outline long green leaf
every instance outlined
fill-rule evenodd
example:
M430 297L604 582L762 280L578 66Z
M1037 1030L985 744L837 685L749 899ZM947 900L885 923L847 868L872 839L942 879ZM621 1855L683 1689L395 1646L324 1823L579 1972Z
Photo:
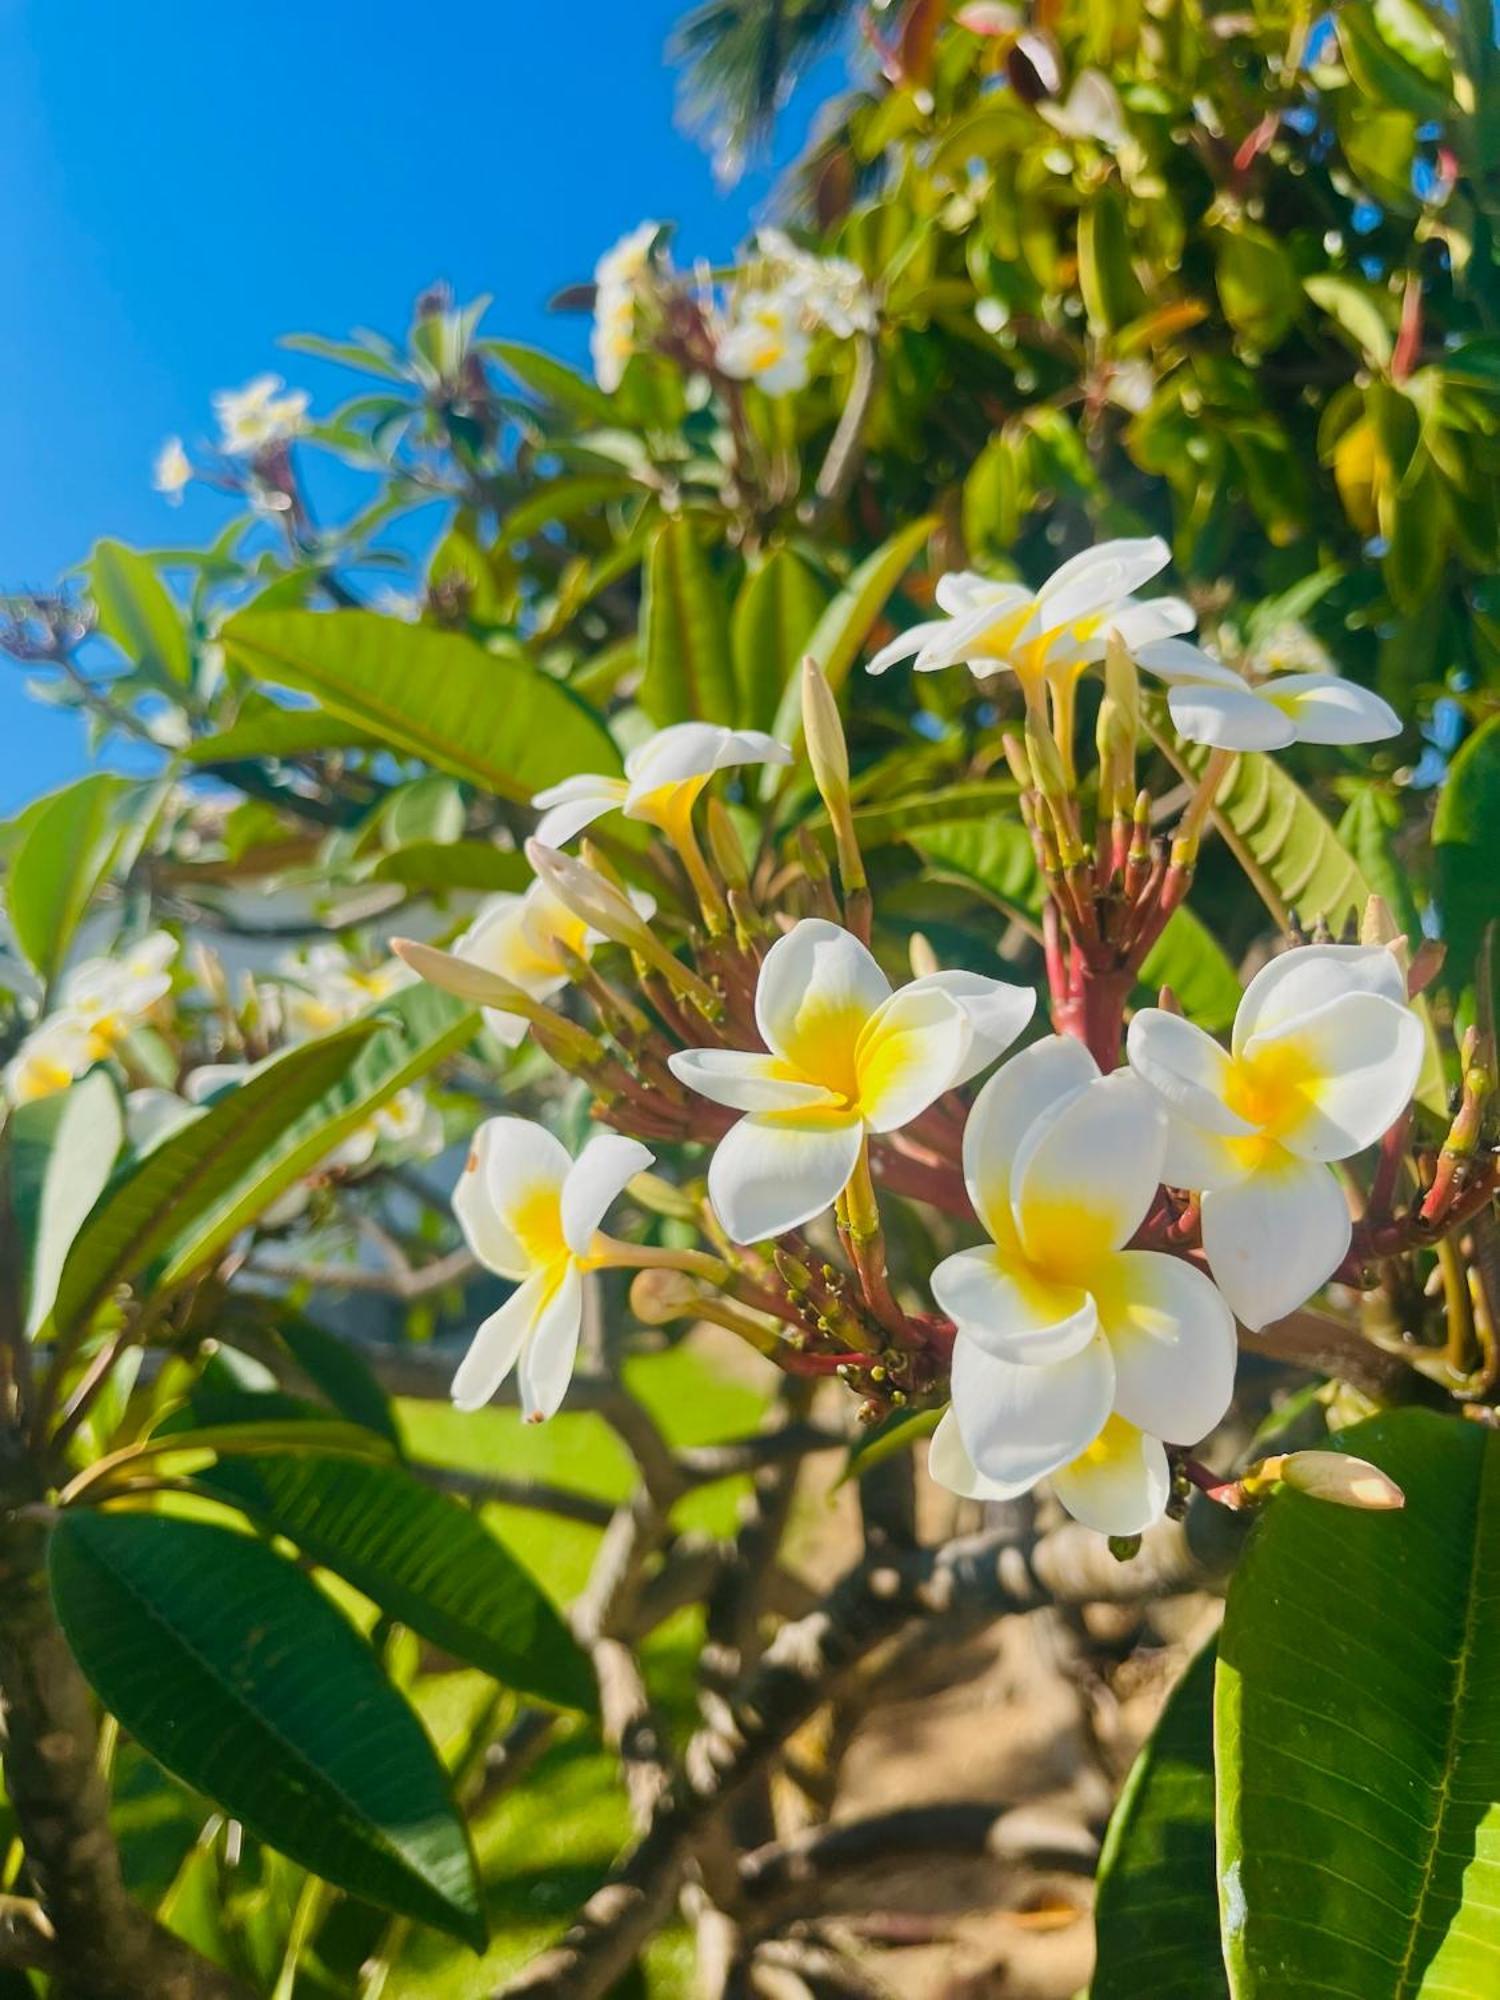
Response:
M291 709L258 694L246 699L234 723L212 736L195 740L181 753L190 764L211 764L314 754L332 749L379 747L379 739L369 731L318 708Z
M564 412L588 424L612 425L618 416L609 398L587 379L549 355L520 343L487 338L478 344L482 351L494 357L533 393Z
M1405 1490L1402 1513L1353 1513L1291 1492L1277 1499L1257 1528L1229 1593L1217 1678L1218 1829L1223 1939L1233 2000L1303 2000L1320 1992L1392 2000L1500 1993L1500 1662L1500 1442L1492 1430L1426 1411L1404 1408L1337 1434L1335 1446L1374 1461Z
M304 1574L260 1542L216 1526L154 1515L75 1512L64 1515L51 1536L50 1575L59 1619L80 1666L104 1705L142 1746L180 1780L205 1793L257 1836L340 1888L484 1948L486 1934L473 1855L441 1764L415 1715L386 1679L364 1641Z
M737 708L725 589L712 568L695 521L682 517L664 523L652 540L645 563L641 625L644 672L640 693L641 705L656 723L665 726L688 718L732 724Z
M108 773L92 773L47 796L29 811L9 865L5 897L17 943L44 980L51 982L62 968L78 925L117 854L124 830L118 808L123 796L132 789L128 781Z
M1212 1643L1195 1656L1180 1679L1122 1788L1100 1856L1095 1907L1097 1962L1088 2000L1227 2000L1228 1987L1220 1953L1214 1814L1213 1712L1215 1649Z
M52 1318L59 1333L84 1322L114 1289L151 1268L173 1241L199 1232L202 1218L222 1205L228 1192L240 1188L293 1119L320 1100L347 1071L359 1050L375 1031L374 1022L360 1022L335 1034L295 1048L258 1066L243 1082L179 1125L104 1190L79 1228L62 1268Z
M514 801L578 771L618 771L620 756L600 718L570 690L517 653L495 654L463 636L363 612L251 611L230 620L222 634L229 656L247 672L312 695L329 713L367 731L391 748Z
M775 548L742 584L732 612L731 635L737 707L736 718L741 727L771 729L783 693L796 674L802 656L828 602L828 592L815 572L791 549Z
M468 1509L426 1486L400 1467L346 1457L268 1455L233 1458L197 1475L195 1485L245 1510L256 1522L295 1543L311 1560L338 1573L390 1615L453 1655L480 1668L505 1684L559 1706L594 1710L597 1699L590 1663L539 1586Z
M21 1277L26 1331L33 1334L51 1311L63 1265L80 1226L105 1187L124 1138L124 1120L119 1094L107 1070L95 1069L68 1089L17 1107L4 1128L9 1154L9 1192L22 1266Z
M1500 915L1500 715L1490 719L1466 741L1454 759L1440 796L1433 829L1443 930L1449 956L1445 974L1456 991L1472 985L1484 929Z
M398 883L411 889L429 891L468 890L487 893L524 890L533 878L533 872L521 853L478 840L462 840L449 843L423 840L409 843L377 858L369 869L370 880Z
M1007 911L1034 917L1042 903L1042 883L1029 837L1017 819L993 816L983 819L958 820L921 828L908 834L909 844L921 855L937 878L952 881L974 890Z
M183 617L149 557L115 540L101 540L95 545L87 567L88 587L95 606L98 628L138 667L171 682L186 683L191 677L191 653Z

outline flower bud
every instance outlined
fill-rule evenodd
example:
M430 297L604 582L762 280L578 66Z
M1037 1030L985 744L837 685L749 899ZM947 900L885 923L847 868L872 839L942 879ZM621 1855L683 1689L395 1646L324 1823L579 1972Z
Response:
M426 982L465 1001L532 1019L541 1011L540 1004L511 982L467 958L414 940L398 937L391 940L392 951Z
M728 888L742 891L748 887L748 872L744 850L733 821L723 801L711 796L706 803L704 820L710 853L722 879Z
M1104 679L1106 693L1115 705L1133 741L1140 732L1140 691L1138 671L1134 660L1123 640L1113 631L1107 640Z
M840 876L846 895L865 886L865 871L854 828L849 784L850 774L847 744L835 697L821 668L810 655L803 660L802 701L804 734L813 777L828 813L835 837Z
M921 932L913 932L909 946L909 961L914 979L929 977L937 973L940 968L939 963L930 941Z
M685 1273L669 1269L643 1269L634 1274L629 1293L630 1310L637 1320L648 1326L664 1325L681 1318L697 1314L701 1295L698 1285Z
M581 861L546 846L534 838L526 843L525 853L537 875L570 910L592 929L629 950L647 965L660 973L677 991L692 998L711 1017L720 1011L720 1001L712 988L673 956L654 934L622 890Z
M1373 1463L1339 1451L1305 1450L1266 1460L1257 1470L1260 1479L1278 1478L1286 1485L1318 1500L1356 1509L1379 1511L1403 1508L1406 1500L1401 1488Z

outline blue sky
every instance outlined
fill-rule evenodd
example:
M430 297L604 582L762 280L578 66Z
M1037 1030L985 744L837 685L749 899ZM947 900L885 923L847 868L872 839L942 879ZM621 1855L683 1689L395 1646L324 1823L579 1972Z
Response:
M675 78L663 62L663 43L686 0L454 0L418 9L389 0L316 0L301 6L165 0L0 0L0 70L7 78L0 175L12 194L0 215L0 264L9 298L0 322L0 424L7 460L0 486L0 585L48 585L105 533L145 547L213 533L225 505L202 493L176 514L149 489L149 462L164 435L209 432L209 394L271 367L308 386L325 409L353 380L277 349L278 335L298 329L339 335L359 323L399 333L418 289L446 277L461 297L494 293L488 329L580 355L585 327L544 313L549 293L588 274L598 250L646 215L677 220L683 250L721 257L766 203L775 163L721 193L703 151L673 125ZM0 814L82 766L81 725L25 699L20 670L0 660ZM777 159L787 158L839 69L828 63L799 96L778 134Z

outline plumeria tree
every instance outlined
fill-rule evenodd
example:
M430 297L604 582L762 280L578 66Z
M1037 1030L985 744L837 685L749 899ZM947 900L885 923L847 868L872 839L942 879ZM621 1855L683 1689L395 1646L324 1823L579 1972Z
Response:
M731 146L752 142L801 53L850 20L853 76L767 227L718 272L647 220L557 301L590 317L587 372L485 331L485 306L425 293L405 340L297 338L295 351L369 378L338 407L270 372L214 401L215 438L168 440L153 473L165 504L206 484L227 510L213 545L142 552L106 539L55 595L10 599L5 649L110 755L6 824L0 1156L0 1665L8 1848L0 1992L76 1999L953 1993L952 1925L1010 1920L998 1952L1034 1994L1251 1996L1492 1992L1500 1746L1490 1537L1499 1533L1494 969L1500 741L1493 703L1494 55L1487 13L1343 0L1328 17L967 6L763 9L701 8L683 38ZM979 1658L1005 1663L911 1792L869 1785L923 1698L961 1699ZM1025 1720L1027 1638L1070 1747L1043 1770L989 1761ZM1084 1942L1071 1959L1012 1963L1039 1913ZM347 511L314 506L330 458ZM905 1886L915 1856L953 1880Z

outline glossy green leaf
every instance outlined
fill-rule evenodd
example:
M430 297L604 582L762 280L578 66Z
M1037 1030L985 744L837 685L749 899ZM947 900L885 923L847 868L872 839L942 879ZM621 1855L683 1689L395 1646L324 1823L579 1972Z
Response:
M399 1451L402 1440L389 1397L363 1357L344 1339L294 1312L282 1310L277 1319L276 1334L304 1375L344 1417L388 1439Z
M784 692L799 670L801 661L828 601L828 591L813 570L791 549L775 548L747 577L736 598L731 619L731 645L736 691L736 719L739 726L770 730Z
M1214 1812L1213 1707L1216 1652L1212 1642L1194 1657L1171 1693L1154 1730L1140 1752L1121 1791L1100 1855L1095 1908L1097 1959L1088 2000L1227 2000L1229 1990L1220 1952Z
M579 771L619 771L620 757L600 718L572 692L517 652L493 653L465 636L359 611L249 611L230 619L222 634L228 655L248 672L314 696L330 714L366 730L392 748L499 796L526 802L536 790Z
M1397 854L1394 843L1401 826L1402 814L1399 799L1389 790L1373 784L1360 786L1350 801L1338 826L1338 838L1355 859L1372 891L1384 899L1401 928L1414 945L1422 935L1421 920L1413 890L1410 869Z
M1007 911L1035 916L1042 904L1042 885L1030 839L1017 820L991 818L942 823L908 834L909 841L938 878L956 882L975 890Z
M1270 1504L1231 1585L1220 1643L1215 1705L1223 1940L1234 2000L1304 2000L1316 1993L1358 1994L1361 2000L1423 2000L1500 1991L1500 1706L1500 1435L1456 1417L1408 1407L1337 1433L1333 1446L1373 1461L1404 1489L1402 1512L1353 1512L1288 1491Z
M1484 929L1500 915L1500 717L1492 717L1468 738L1453 760L1438 801L1433 828L1442 927L1449 951L1444 975L1456 991L1472 984Z
M11 1211L20 1266L24 1321L28 1334L34 1333L50 1312L66 1256L82 1222L105 1187L124 1138L124 1118L118 1090L108 1072L95 1069L68 1089L14 1108L4 1130Z
M139 669L174 683L187 683L191 678L192 658L182 613L163 583L152 559L120 542L106 539L95 544L87 568L88 589L95 607L98 628Z
M6 901L16 941L44 981L53 981L64 965L76 930L117 855L124 831L120 806L131 787L128 780L105 773L92 773L46 796L30 810L11 856L6 883Z
M439 841L417 840L375 858L368 871L371 880L397 883L415 890L496 892L500 891L523 892L533 879L533 872L521 853L480 840Z
M290 758L340 749L367 749L379 747L379 737L320 708L290 709L259 694L252 694L242 703L234 723L213 735L193 740L182 753L188 762L199 765L265 759Z
M214 1525L147 1514L76 1511L59 1520L50 1543L50 1577L58 1615L75 1657L100 1699L128 1733L180 1780L204 1793L258 1837L350 1893L483 1947L486 1934L473 1855L441 1765L417 1718L386 1679L364 1641L304 1574L262 1543Z
M1145 301L1132 263L1132 244L1123 197L1114 185L1107 185L1096 192L1080 210L1078 224L1079 282L1091 332L1105 336L1136 319Z
M1367 282L1332 272L1320 272L1307 277L1302 285L1307 295L1349 339L1358 353L1375 368L1388 367L1394 343L1390 322L1391 306L1390 295Z
M196 1486L242 1509L261 1526L292 1541L313 1561L338 1573L386 1612L425 1638L511 1687L556 1705L593 1711L598 1698L589 1661L540 1587L469 1510L397 1466L347 1457L268 1455L237 1456L195 1476Z
M907 838L913 831L957 822L997 818L1020 824L1016 785L1006 778L946 786L890 799L880 799L855 807L855 823L862 845L873 846L889 840Z
M1220 231L1215 239L1217 288L1224 313L1237 334L1256 350L1265 351L1278 345L1293 324L1300 306L1301 288L1287 251L1274 235L1251 224Z
M542 400L584 423L611 425L617 420L611 400L585 377L545 353L520 343L500 340L484 340L478 346L501 363L507 370Z
M538 491L505 514L499 525L496 544L504 546L529 539L544 528L572 520L579 515L595 512L614 499L635 495L639 490L621 474L605 475L569 475L542 484Z
M666 725L687 719L733 723L737 705L726 593L704 546L701 526L689 517L664 522L650 544L645 563L641 623L644 670L640 693L641 705L656 724Z
M264 1163L351 1068L357 1054L377 1031L367 1020L269 1059L191 1118L171 1128L155 1147L125 1168L96 1201L74 1237L58 1283L52 1321L60 1332L83 1323L115 1289L155 1266L175 1244L223 1243L238 1222L220 1234L213 1219L245 1209L244 1220L275 1197L287 1181L272 1178L268 1191L247 1206L245 1190L265 1184ZM335 1135L320 1150L338 1142Z

